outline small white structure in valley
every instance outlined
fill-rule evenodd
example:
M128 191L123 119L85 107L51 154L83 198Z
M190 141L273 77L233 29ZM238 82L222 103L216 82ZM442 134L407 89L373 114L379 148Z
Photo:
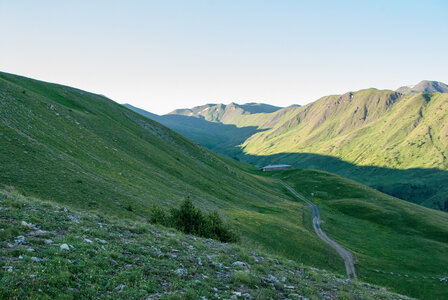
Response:
M290 169L293 167L290 165L284 164L280 164L278 165L269 165L261 168L258 170L265 171L270 171L285 170Z

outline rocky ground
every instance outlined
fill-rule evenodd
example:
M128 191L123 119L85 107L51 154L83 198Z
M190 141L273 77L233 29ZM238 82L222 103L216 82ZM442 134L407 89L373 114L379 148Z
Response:
M392 293L383 288L358 281L351 281L323 270L307 267L297 263L244 248L244 240L239 244L228 244L187 235L142 221L125 220L63 207L29 197L25 197L10 189L1 189L0 194L0 299L42 298L81 299L111 298L116 299L409 299L404 296Z

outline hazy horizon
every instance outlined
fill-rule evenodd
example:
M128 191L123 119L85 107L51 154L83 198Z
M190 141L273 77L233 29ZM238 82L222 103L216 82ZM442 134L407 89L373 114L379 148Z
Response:
M131 1L121 4L117 1L78 1L74 3L61 3L57 1L19 1L9 2L0 0L0 24L5 28L0 53L0 67L2 71L71 86L106 96L120 103L127 103L154 113L163 114L179 108L187 108L208 103L237 103L260 102L283 107L295 104L304 105L328 94L339 94L366 88L393 89L427 80L448 82L446 51L448 42L442 35L448 27L448 2L439 0L424 1L349 1L309 3L304 1Z

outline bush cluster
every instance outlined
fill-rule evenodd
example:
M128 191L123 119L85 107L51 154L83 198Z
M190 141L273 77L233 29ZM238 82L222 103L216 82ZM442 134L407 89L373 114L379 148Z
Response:
M179 208L171 208L168 214L161 207L154 205L151 210L149 218L151 223L164 225L164 226L176 228L176 229L185 233L218 240L224 242L235 242L239 241L239 236L225 223L220 215L215 211L208 213L203 212L194 206L191 200L187 197L181 204Z

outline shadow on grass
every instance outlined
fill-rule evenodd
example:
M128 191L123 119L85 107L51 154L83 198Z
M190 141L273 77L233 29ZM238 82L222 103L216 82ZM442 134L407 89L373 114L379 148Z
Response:
M259 166L271 164L291 164L294 168L322 170L340 175L367 185L392 196L428 207L448 212L448 172L435 168L427 169L423 168L399 169L371 166L358 166L332 156L309 153L284 153L265 156L247 155L238 146L255 133L262 131L255 126L241 127L209 121L202 118L178 115L169 115L159 116L128 106L139 113L162 124L217 153L242 161Z
M446 171L434 168L428 169L423 168L401 169L396 169L372 166L358 166L344 161L338 158L330 156L310 153L286 153L264 156L257 156L244 154L240 151L234 158L259 166L270 164L291 164L294 168L307 169L313 169L325 171L337 174L362 183L372 187L382 192L404 200L439 210L448 211L448 172Z
M264 131L266 129L259 129L255 126L238 127L234 125L208 121L201 117L200 118L196 117L179 115L167 115L159 116L140 110L134 110L137 112L157 122L206 147L211 150L221 154L236 158L241 152L237 146L241 144L251 136L258 132Z

